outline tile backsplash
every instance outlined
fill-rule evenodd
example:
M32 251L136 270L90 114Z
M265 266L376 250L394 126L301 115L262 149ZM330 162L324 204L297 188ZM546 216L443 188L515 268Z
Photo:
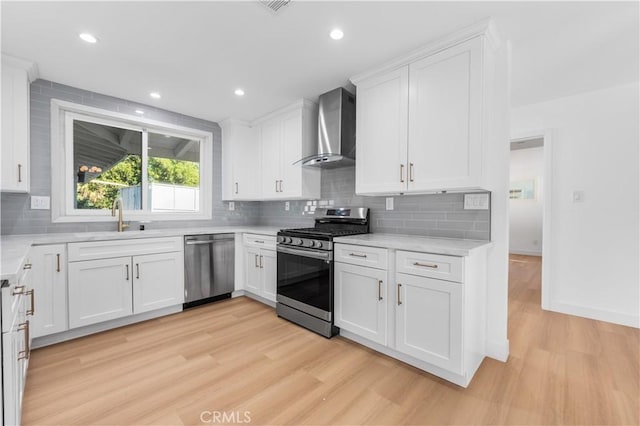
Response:
M133 115L135 110L139 108L144 109L146 118L212 132L213 136L213 154L214 158L212 219L195 221L155 221L147 227L152 228L166 228L190 226L212 226L256 224L260 210L260 202L235 202L235 211L228 211L226 202L221 201L221 129L217 123L167 111L117 98L111 97L40 79L31 84L30 103L30 126L31 144L30 148L31 188L31 195L51 196L51 151L50 102L53 98L99 108ZM101 231L115 230L113 222L86 223L51 223L51 210L31 210L29 194L2 193L0 197L0 231L3 235L12 234ZM133 230L137 228L137 223L132 223Z
M364 206L370 208L371 224L371 232L395 233L426 236L490 240L490 210L463 210L463 193L394 196L394 210L386 210L386 197L355 196L355 167L344 168L328 169L322 170L322 181L321 200L314 205L331 203L335 206ZM309 207L307 201L290 201L290 211L285 211L285 203L280 201L261 202L259 221L261 225L289 227L313 226L313 215L309 212L305 212L305 207Z
M485 240L490 240L490 211L471 211L463 209L463 193L394 196L394 210L385 210L386 197L365 197L355 195L355 167L350 167L322 170L321 200L290 201L290 210L285 212L285 201L253 202L235 202L235 211L228 211L228 203L221 201L221 129L217 123L199 119L43 80L37 80L31 84L31 147L31 195L50 196L51 153L50 132L50 100L54 98L109 110L131 114L138 108L144 108L146 118L177 124L212 132L214 145L213 198L213 219L201 221L155 221L147 227L151 229L191 226L264 225L286 228L313 226L312 206L331 203L336 206L363 206L371 208L371 232L377 232ZM2 235L36 233L105 231L114 229L114 222L51 224L51 212L47 210L31 210L29 194L2 193L0 199L1 220L0 229ZM133 230L137 228L137 223L132 223Z

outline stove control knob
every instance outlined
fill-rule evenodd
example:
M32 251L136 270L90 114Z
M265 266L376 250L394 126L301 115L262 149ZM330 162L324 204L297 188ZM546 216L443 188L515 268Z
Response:
M295 239L297 240L293 240L293 243L297 245L302 246L304 243L302 239Z
M322 242L321 241L317 241L314 243L316 243L315 247L320 248L324 247L323 246Z
M290 237L284 237L283 242L286 243L290 243L292 242L292 238Z

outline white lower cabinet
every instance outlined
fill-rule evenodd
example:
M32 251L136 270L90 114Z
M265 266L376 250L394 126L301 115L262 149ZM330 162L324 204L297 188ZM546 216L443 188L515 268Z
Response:
M61 332L68 330L67 287L67 273L66 244L35 246L31 249L32 269L32 288L34 292L34 315L31 323L31 336L35 338Z
M166 253L136 256L132 257L132 270L134 275L133 284L133 312L137 314L183 303L184 293L183 277L184 272L183 259L180 252Z
M68 283L69 328L76 328L171 306L180 305L184 302L184 257L182 247L182 237L80 243L69 244Z
M396 303L396 341L395 348L399 351L456 373L461 373L462 361L462 284L401 273L396 273L397 298Z
M466 387L484 358L485 322L486 250L478 250L466 256L455 256L343 244L336 242L334 252L338 253L335 265L335 323L341 330L342 335L457 384ZM393 278L392 285L387 285L387 277ZM378 265L378 269L364 265Z
M335 308L334 306L335 325L342 329L350 331L379 344L387 345L387 308L386 293L387 271L383 270L343 263L336 262L334 268Z
M275 302L276 298L277 270L276 252L274 250L252 247L245 247L245 275L246 279L245 286L245 290L271 301Z
M133 314L132 297L132 279L131 256L69 263L69 324L71 328L79 327L127 316Z
M22 404L30 353L31 338L30 333L30 323L28 316L32 315L33 307L30 303L30 273L31 264L27 260L16 282L10 282L2 286L2 416L4 425L20 425Z

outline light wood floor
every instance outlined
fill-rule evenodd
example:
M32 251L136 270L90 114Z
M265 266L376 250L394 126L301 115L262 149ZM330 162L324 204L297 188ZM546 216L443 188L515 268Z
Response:
M33 351L27 382L23 415L23 424L115 424L197 424L214 419L209 412L222 412L246 423L245 410L253 424L639 424L639 332L635 329L540 310L540 258L513 256L510 263L509 337L512 351L507 364L486 358L468 389L461 388L341 338L327 340L276 317L272 309L244 297Z

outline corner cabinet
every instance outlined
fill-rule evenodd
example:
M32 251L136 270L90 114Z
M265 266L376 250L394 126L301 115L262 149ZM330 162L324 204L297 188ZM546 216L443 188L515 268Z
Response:
M320 198L320 169L304 167L297 161L314 153L317 149L317 104L304 99L289 106L269 114L250 123L233 120L227 120L222 123L222 178L223 184L221 197L225 200L275 200L316 199Z
M184 265L182 239L178 237L154 238L77 243L68 244L69 268L68 286L69 290L69 328L80 327L172 306L181 305L184 301Z
M31 250L31 258L33 262L32 273L32 284L35 295L35 310L32 322L32 337L36 338L68 330L67 283L67 267L66 244L33 246Z
M257 129L252 127L247 123L235 120L226 120L221 123L222 133L222 152L223 156L222 167L223 184L222 182L223 200L256 200L261 198L262 180Z
M488 112L487 94L489 90L492 44L487 30L461 41L454 38L447 44L436 44L408 57L399 59L386 66L351 79L357 87L357 126L356 193L363 195L402 193L424 193L452 190L487 189L484 169L486 127Z
M260 141L262 180L262 198L266 200L279 199L307 199L320 197L320 169L304 167L299 163L295 163L305 157L311 155L317 148L317 119L318 109L316 104L309 101L304 100L259 120L257 125Z
M2 54L2 101L1 162L0 190L7 192L30 192L30 157L29 118L30 110L29 103L30 83L35 77L33 64L26 61Z

